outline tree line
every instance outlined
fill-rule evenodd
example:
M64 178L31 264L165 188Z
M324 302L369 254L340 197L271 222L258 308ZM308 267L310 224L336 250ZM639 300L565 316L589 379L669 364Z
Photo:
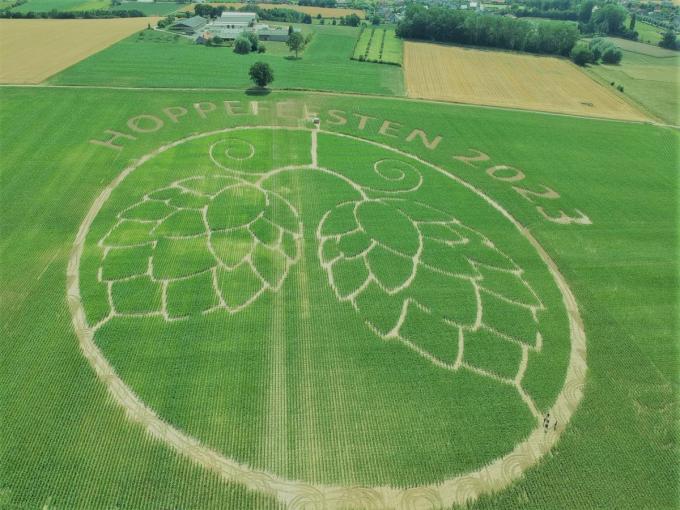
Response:
M306 6L323 7L334 8L337 4L336 0L299 0L298 3L301 6Z
M125 10L108 10L104 9L85 11L60 11L54 10L43 12L17 12L6 10L0 10L0 18L11 19L86 19L109 18L123 18L144 17L147 15L137 9Z
M578 22L580 32L584 34L599 34L615 36L634 40L638 39L638 33L634 30L635 22L633 17L629 26L625 27L625 22L628 16L627 10L622 6L616 3L605 3L588 0L577 2L573 0L529 0L520 5L514 5L509 9L503 12L512 14L518 17L536 17L560 20L566 20Z
M312 19L311 15L283 7L264 9L257 6L245 6L238 9L239 12L255 12L259 20L291 23L297 23L312 24ZM234 11L234 9L222 5L218 6L213 6L209 4L197 4L194 8L195 15L210 19L219 18L224 11Z
M579 37L578 28L572 23L529 21L509 17L480 14L476 12L438 7L427 9L421 5L410 4L406 9L404 18L397 24L396 33L399 37L493 47L535 53L561 55L568 56Z

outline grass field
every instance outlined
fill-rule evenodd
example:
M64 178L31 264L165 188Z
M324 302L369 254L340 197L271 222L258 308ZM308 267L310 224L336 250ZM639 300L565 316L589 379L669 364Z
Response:
M360 34L354 50L353 58L357 60L365 60L370 62L383 63L392 63L401 64L403 57L403 44L402 40L396 37L395 32L393 28L378 27L366 27Z
M111 9L115 11L130 10L138 10L149 16L165 16L176 11L180 10L186 6L186 4L180 4L173 2L158 2L146 3L133 1L135 2L124 2L120 5L111 7Z
M523 473L509 488L469 503L474 509L511 508L676 508L679 452L675 418L678 401L678 252L677 181L678 132L656 126L401 100L272 91L265 99L234 92L8 88L0 89L3 157L0 163L0 310L4 356L0 360L0 408L13 410L2 418L0 502L8 508L274 508L288 497L270 482L354 487L335 505L366 507L378 484L393 486L396 495L427 507L487 490ZM554 445L535 467L520 453L509 471L488 472L493 485L471 485L459 493L399 489L438 482L478 469L535 436L537 444ZM586 384L566 385L569 413L558 402L572 371L579 311L587 341L587 366L576 364ZM320 508L319 493L298 484L295 503ZM304 105L322 118L319 134L300 118ZM217 456L249 466L234 473L229 464L212 464ZM542 431L543 413L553 411L550 432ZM125 134L106 147L107 129ZM156 413L140 410L129 389ZM249 101L258 101L257 114L247 112Z
M640 42L656 45L662 40L662 30L655 26L641 21L636 21L635 29L639 35L638 37Z
M677 56L678 52L662 48L656 45L651 45L625 39L619 38L610 38L607 39L623 50L648 56L657 57L666 57Z
M587 72L603 83L608 84L613 83L624 86L624 94L650 113L664 122L680 126L680 110L678 106L678 88L680 84L680 54L638 43L623 48L623 59L620 65L613 66L605 65L591 66L587 68ZM648 48L647 54L642 52ZM626 49L633 48L634 52ZM618 45L620 40L615 40Z
M55 9L61 11L80 11L100 9L104 9L110 7L110 2L103 0L28 0L28 2L20 5L11 10L18 12L47 12Z
M580 70L568 61L556 58L431 44L406 41L404 51L404 69L407 92L410 97L519 108L525 108L553 112L623 119L643 120L647 117L611 91L590 79Z
M159 44L155 38L133 36L64 71L50 80L55 84L71 84L170 87L223 87L246 88L251 85L247 70L254 61L265 61L272 66L275 75L274 88L294 88L394 95L403 95L403 74L397 66L369 66L350 60L357 35L357 28L301 25L304 31L314 30L314 38L298 60L286 58L282 53L287 53L284 43L277 43L281 51L269 51L265 54L237 55L228 48L212 48L194 44L189 40L168 38L166 44Z
M128 18L124 19L80 20L0 20L0 83L39 83L52 75L109 46L132 33L147 27L147 23L156 23L154 18Z

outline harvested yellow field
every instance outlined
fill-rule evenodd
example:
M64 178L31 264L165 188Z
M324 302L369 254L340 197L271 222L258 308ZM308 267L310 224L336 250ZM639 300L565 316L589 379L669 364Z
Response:
M155 24L158 18L118 18L114 19L75 19L68 20L48 19L0 19L0 83L40 83L50 76L109 46L128 35L147 27L148 23Z
M631 120L650 120L645 115L604 86L594 81L568 60L551 57L447 46L426 43L404 42L404 68L407 93L409 97L552 112Z
M263 9L284 8L293 10L316 17L319 13L323 18L337 18L349 15L354 13L361 18L365 18L365 14L364 10L344 8L332 8L308 6L304 6L289 4L257 3L257 6ZM220 3L210 2L209 5L231 7L237 9L250 4L240 3ZM180 10L184 11L189 10L193 11L194 6L190 5Z

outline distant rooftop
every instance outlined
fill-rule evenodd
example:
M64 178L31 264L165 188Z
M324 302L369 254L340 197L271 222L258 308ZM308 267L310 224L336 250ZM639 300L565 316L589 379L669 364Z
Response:
M221 18L230 18L235 19L239 18L244 19L251 19L256 17L256 13L252 12L239 12L229 11L225 11L221 13Z
M171 26L176 27L186 27L196 29L198 29L206 25L207 21L206 19L200 16L195 16L190 18L179 20Z

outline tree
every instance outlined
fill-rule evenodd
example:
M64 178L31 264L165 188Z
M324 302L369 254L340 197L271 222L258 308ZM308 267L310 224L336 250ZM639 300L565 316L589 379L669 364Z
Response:
M588 0L582 4L579 10L579 21L583 23L588 23L591 18L593 9L595 4L593 0Z
M661 47L669 49L677 49L677 38L676 33L671 30L669 30L663 34L662 40L658 43Z
M579 43L571 50L571 57L574 63L580 66L584 66L593 60L593 55L591 51L587 45Z
M346 16L342 18L340 24L355 27L359 25L361 21L361 20L357 14L352 13L352 14Z
M274 80L274 76L273 71L271 67L268 63L262 62L256 62L250 67L249 74L252 81L259 87L264 88Z
M295 57L298 58L298 52L303 51L306 44L305 38L303 36L300 32L293 32L289 37L286 43L290 51L295 52Z
M249 40L245 38L240 36L235 40L234 47L234 52L238 54L246 54L250 53L251 49L251 44Z
M378 15L374 15L373 17L372 15L371 21L372 25L376 26L380 25L381 21L381 19Z
M294 33L294 29L292 25L289 25L288 30L288 34L289 36Z
M311 15L307 14L306 13L303 17L302 22L304 24L312 24L312 19Z
M629 30L632 31L634 30L636 23L636 13L632 13L629 25Z
M611 46L613 48L613 44L609 42L605 39L600 37L594 37L589 43L589 47L592 53L592 62L597 63L600 59L604 51Z
M625 8L617 4L605 4L594 12L592 16L592 19L596 27L602 32L608 34L620 34L624 29L623 24L628 14Z
M609 46L603 51L602 56L602 61L607 64L619 64L622 58L622 54L621 50L614 46Z
M251 47L251 51L257 51L259 44L259 39L257 35L253 32L245 32L245 38L249 40Z

